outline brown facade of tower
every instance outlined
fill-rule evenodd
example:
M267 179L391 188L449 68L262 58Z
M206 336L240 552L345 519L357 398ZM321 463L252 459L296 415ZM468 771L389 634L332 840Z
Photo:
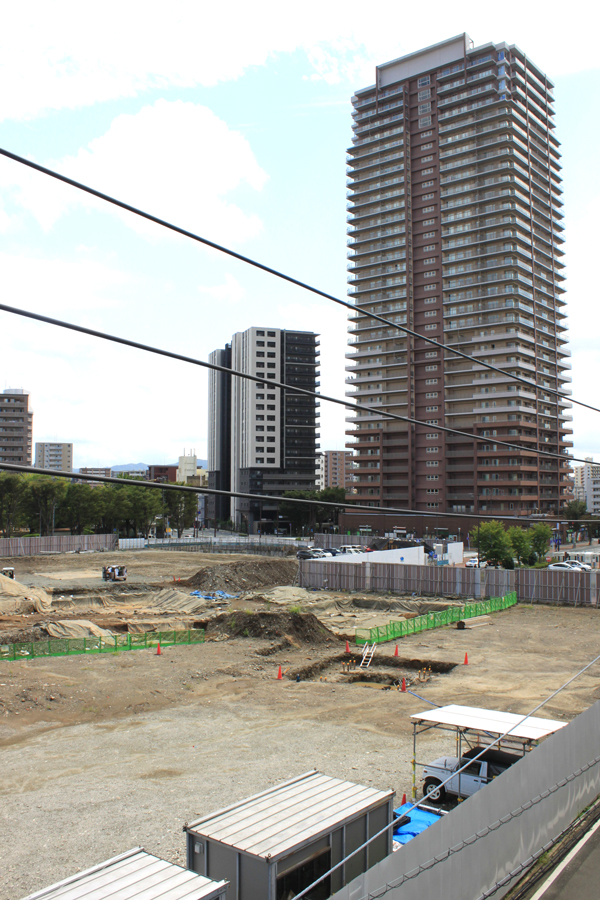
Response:
M351 315L348 379L350 397L371 407L422 421L415 425L360 411L348 419L355 457L356 501L367 505L405 507L421 511L523 515L558 512L570 490L568 461L540 456L538 450L566 455L570 446L569 402L552 391L569 395L570 366L564 308L560 155L554 132L552 83L516 46L488 44L475 49L466 34L459 37L376 68L376 85L357 92L353 98L354 136L348 159L350 293L356 306L416 331L415 338L357 312ZM444 425L469 433L464 437L435 430ZM454 346L477 360L463 360L450 351ZM476 361L487 361L503 372L487 370ZM514 443L518 450L505 449L497 440ZM511 374L531 383L515 382Z

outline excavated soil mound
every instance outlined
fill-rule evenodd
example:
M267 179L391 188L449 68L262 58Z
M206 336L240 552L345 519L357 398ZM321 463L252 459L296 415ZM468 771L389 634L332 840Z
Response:
M228 593L239 593L255 589L260 587L292 584L296 577L298 566L297 559L265 558L259 557L251 560L240 560L230 563L204 567L199 569L197 573L185 581L178 582L178 589L182 586L198 588L204 591L222 590Z
M237 611L233 613L222 614L204 621L195 623L195 627L205 627L207 639L225 634L232 637L247 637L271 639L286 638L293 642L316 644L331 642L339 643L339 637L330 631L312 614L276 613L272 612L250 613Z

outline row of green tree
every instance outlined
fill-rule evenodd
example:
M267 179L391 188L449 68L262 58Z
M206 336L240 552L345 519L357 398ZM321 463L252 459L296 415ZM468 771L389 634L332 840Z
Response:
M34 534L49 535L60 529L68 528L72 534L97 533L117 533L123 536L142 534L147 537L151 528L157 524L159 534L166 521L180 536L184 529L193 526L197 513L197 495L193 493L155 489L135 485L135 479L122 478L123 483L93 485L38 475L24 475L0 472L0 531L4 537L10 537L16 532L26 530Z
M552 529L547 523L539 522L527 529L517 526L511 526L507 530L501 522L493 520L479 525L471 531L471 544L478 548L479 558L493 565L501 565L512 570L515 558L519 564L529 566L546 565L546 557L553 534Z

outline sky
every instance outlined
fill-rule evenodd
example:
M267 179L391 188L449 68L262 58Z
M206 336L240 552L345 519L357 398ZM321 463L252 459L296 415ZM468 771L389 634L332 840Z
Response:
M0 43L0 145L345 299L347 289L345 151L350 142L352 91L373 83L376 65L466 31L478 46L488 41L516 43L555 83L557 135L563 145L567 294L573 368L573 396L596 406L600 321L597 268L600 177L598 168L600 69L587 3L530 2L519 7L466 2L457 5L432 1L406 12L403 5L382 0L374 11L352 0L288 5L279 3L140 2L91 4L68 2L3 3ZM202 359L250 325L317 331L321 336L321 392L344 397L347 317L342 308L0 157L0 280L2 302ZM27 389L34 412L34 441L73 441L75 466L173 462L185 450L207 458L207 370L0 313L0 388ZM599 454L600 414L573 407L575 456ZM343 449L346 410L323 402L320 445L325 449Z

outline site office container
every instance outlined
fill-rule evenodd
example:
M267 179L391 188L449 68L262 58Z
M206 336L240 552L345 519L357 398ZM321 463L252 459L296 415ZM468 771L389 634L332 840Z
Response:
M226 900L286 900L307 887L392 821L394 791L382 791L333 778L311 771L229 807L185 825L188 868L209 878L228 881ZM323 880L310 894L311 900L327 898L389 854L392 849L392 831L391 827Z
M227 884L223 881L218 883L182 867L164 860L137 847L31 895L25 900L96 900L115 900L119 898L139 898L145 900L225 900Z

